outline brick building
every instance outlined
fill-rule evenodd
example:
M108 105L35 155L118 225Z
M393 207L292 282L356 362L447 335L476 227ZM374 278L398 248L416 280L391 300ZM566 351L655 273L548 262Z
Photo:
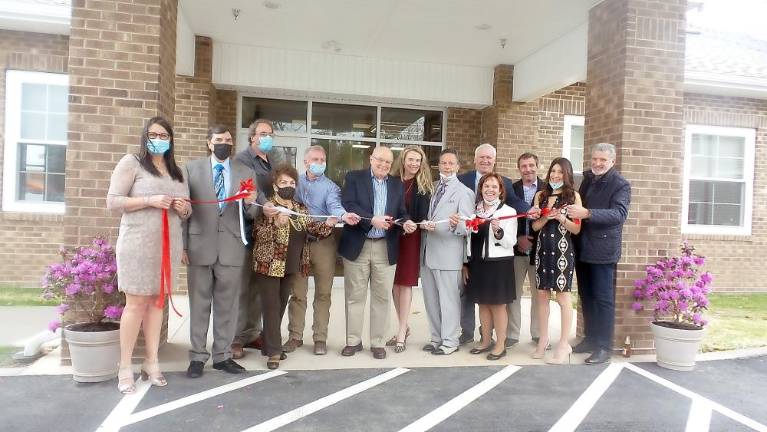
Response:
M616 0L542 1L531 7L495 0L476 10L472 2L450 2L451 7L437 8L437 2L366 2L364 8L350 10L345 2L257 2L238 10L232 1L156 0L9 0L0 5L0 138L3 162L0 230L0 285L37 286L45 264L55 260L59 245L80 245L97 233L116 237L118 219L104 208L110 173L121 155L135 150L144 120L159 113L173 120L180 161L204 155L205 128L218 121L234 129L240 149L248 123L258 116L276 119L277 144L294 164L308 145L323 144L329 152L329 175L339 180L346 170L361 167L374 146L422 145L433 163L442 147L455 147L469 167L475 145L486 141L498 147L498 171L516 179L516 156L527 150L540 155L543 174L552 158L564 155L581 167L592 143L607 141L618 145L618 168L633 184L633 197L618 274L617 339L630 334L640 348L651 345L645 317L629 311L631 283L648 263L674 252L682 238L690 239L709 259L717 290L765 290L755 259L767 244L767 220L761 216L767 178L767 41L696 26L694 18L706 8L685 0ZM331 27L317 16L333 17Z

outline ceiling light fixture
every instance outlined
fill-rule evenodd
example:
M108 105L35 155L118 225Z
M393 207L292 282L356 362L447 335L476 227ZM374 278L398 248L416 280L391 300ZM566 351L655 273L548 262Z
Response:
M482 31L488 30L492 28L492 26L486 23L482 23L482 24L475 25L475 29Z
M235 8L232 9L232 13L235 22L237 21L241 11L242 10Z
M507 39L505 38L500 38L499 41L501 48L504 49L506 45L507 41Z
M274 10L280 8L280 4L276 2L269 0L265 0L263 3L263 4L265 8Z
M328 41L324 41L321 45L321 49L322 48L326 50L331 50L335 52L339 52L342 50L341 46L339 42L335 40L326 40Z

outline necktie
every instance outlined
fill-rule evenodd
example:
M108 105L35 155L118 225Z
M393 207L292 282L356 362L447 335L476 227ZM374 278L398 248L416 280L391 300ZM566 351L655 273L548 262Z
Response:
M217 200L223 200L225 197L225 185L223 171L225 167L221 164L216 164L214 168L215 170L214 185L214 189L216 194ZM226 203L219 203L219 214L223 213L224 204Z
M431 212L433 216L433 214L438 204L445 192L446 188L446 182L444 181L440 181L440 182L435 193L433 201L432 200Z

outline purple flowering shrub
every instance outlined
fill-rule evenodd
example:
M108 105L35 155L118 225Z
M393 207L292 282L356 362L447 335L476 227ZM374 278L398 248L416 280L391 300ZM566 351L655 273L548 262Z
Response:
M656 324L665 323L668 327L681 328L702 328L707 322L702 315L702 311L707 309L709 302L707 297L713 277L709 272L701 272L702 267L705 263L705 258L694 253L694 248L686 240L681 247L681 257L663 258L653 265L646 267L646 277L634 281L635 288L633 295L635 301L632 305L632 310L639 311L644 309L643 301L654 302L654 316Z
M117 266L114 248L103 237L95 237L90 246L84 246L71 250L60 248L59 253L62 257L62 262L49 265L42 281L42 296L46 299L55 299L61 302L56 311L62 316L70 310L86 313L90 323L100 323L105 320L116 321L121 317L124 303L123 296L117 289ZM50 323L48 328L53 331L62 325L57 320Z

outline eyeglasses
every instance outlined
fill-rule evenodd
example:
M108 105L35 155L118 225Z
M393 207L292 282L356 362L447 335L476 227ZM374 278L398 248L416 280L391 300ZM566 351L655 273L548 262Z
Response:
M370 156L377 161L386 165L390 165L394 162L391 160L389 160L374 156Z
M271 136L269 137L274 137L274 133L260 132L262 133L257 133L256 136L262 137Z
M166 140L170 138L170 135L167 133L162 133L148 132L147 135L149 139L158 139Z

